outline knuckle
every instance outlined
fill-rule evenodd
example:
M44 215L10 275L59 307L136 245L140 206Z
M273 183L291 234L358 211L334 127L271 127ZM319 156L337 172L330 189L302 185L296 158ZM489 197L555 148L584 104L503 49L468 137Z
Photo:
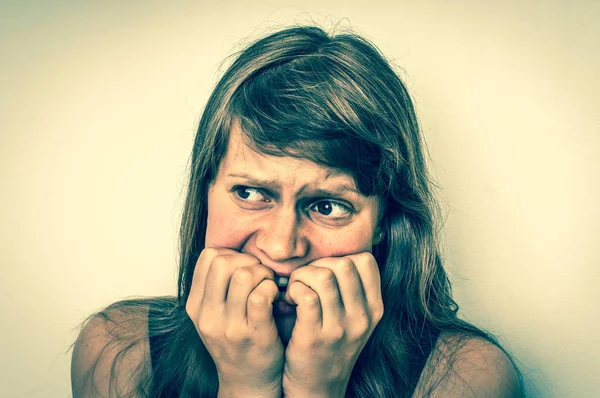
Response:
M384 307L383 302L379 302L375 307L373 310L373 318L378 322L383 317L384 313Z
M238 344L244 341L245 339L244 335L242 334L240 329L238 325L238 327L227 327L224 333L224 338L226 342Z
M356 255L357 262L358 261L369 262L373 262L376 260L371 252L363 252Z
M235 342L238 338L239 336L231 328L227 328L224 332L224 336L223 334L224 339L228 342Z
M216 257L219 253L218 249L210 247L203 249L201 253L200 254L199 258L202 259L212 258Z
M212 258L211 265L213 267L220 270L221 269L225 268L228 264L228 257L225 255L217 255Z
M336 284L336 280L334 272L331 269L327 268L319 268L316 272L316 278L319 284L329 287L334 285Z
M262 282L265 286L265 288L270 295L271 296L275 296L279 293L279 289L275 282L274 281L270 279L267 279Z
M275 280L269 279L264 279L262 280L261 280L257 287L251 292L251 296L253 294L261 293L269 297L276 295L278 291L279 291L277 286L274 281Z
M349 258L345 257L344 257L337 260L335 266L337 271L343 275L352 274L354 273L355 267L354 263Z
M233 281L237 284L244 285L248 284L252 281L253 277L253 275L252 271L247 268L237 268L234 272L232 278Z
M269 300L269 297L264 293L259 291L259 292L256 291L249 295L248 299L248 303L252 306L257 307L261 307L266 306Z
M353 324L357 334L360 336L364 335L370 328L371 324L366 314L363 313L360 318L360 319L356 320Z
M271 268L259 263L254 265L261 274L265 276L264 277L271 279L275 277L274 271Z
M375 258L372 253L368 252L361 252L363 253L359 253L352 256L353 264L354 262L355 267L373 267L378 268L377 262Z
M338 342L343 340L346 336L346 332L344 328L340 326L338 327L334 327L330 328L326 334L325 339L330 343Z
M201 335L205 337L211 338L215 337L215 330L210 323L202 322L200 322L197 326L197 328Z
M249 265L245 268L247 268L253 272L253 274L264 278L274 278L274 274L273 270L266 266L260 263L256 263Z
M298 291L299 287L299 282L292 282L288 284L287 290L290 294L295 295L299 295L300 292Z
M237 255L241 262L242 261L250 265L256 265L260 264L258 259L254 256L247 253L238 253Z
M314 307L319 305L319 297L314 291L312 292L304 292L302 295L301 299L303 303L304 304L310 307Z
M185 308L187 314L190 318L190 319L194 320L195 316L196 309L192 300L187 300Z

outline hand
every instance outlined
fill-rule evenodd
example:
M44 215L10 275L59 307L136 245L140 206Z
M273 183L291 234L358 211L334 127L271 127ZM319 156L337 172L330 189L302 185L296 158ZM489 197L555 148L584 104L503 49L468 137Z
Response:
M272 314L272 304L278 293L272 270L261 264L255 257L229 249L207 248L202 251L195 269L190 294L186 303L186 311L195 325L201 339L215 363L219 379L219 395L258 397L267 396L280 397L282 372L284 360L283 347Z
M298 268L291 274L285 300L296 305L297 319L285 353L286 359L283 378L283 389L286 397L300 396L304 397L335 396L344 396L351 372L358 357L383 314L383 305L378 266L371 253L362 253L338 258L321 258L304 267Z

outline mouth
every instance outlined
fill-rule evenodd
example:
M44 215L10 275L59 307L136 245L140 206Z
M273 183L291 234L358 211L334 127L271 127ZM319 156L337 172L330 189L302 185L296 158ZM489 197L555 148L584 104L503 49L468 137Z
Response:
M285 295L289 281L289 276L275 276L275 282L278 288L279 292L277 299L277 300L282 301L284 301Z

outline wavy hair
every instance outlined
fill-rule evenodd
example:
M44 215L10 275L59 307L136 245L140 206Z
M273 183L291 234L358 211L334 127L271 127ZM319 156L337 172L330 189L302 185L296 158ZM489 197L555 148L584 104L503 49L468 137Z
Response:
M207 193L226 151L230 127L237 120L249 145L263 154L301 158L346 172L353 176L361 194L381 197L384 208L381 223L386 237L372 250L380 268L385 313L355 364L347 390L347 397L387 397L412 396L424 363L418 356L431 349L441 332L486 339L504 350L492 335L458 318L458 306L452 298L450 284L442 264L438 234L439 213L427 168L425 147L411 99L404 84L385 57L372 43L353 33L329 34L317 26L286 28L258 40L239 53L213 90L200 120L191 157L189 182L180 231L180 264L177 296L125 300L114 304L97 314L115 324L114 340L125 351L149 336L159 343L162 355L152 360L152 378L149 355L135 374L137 388L130 395L160 397L209 397L217 395L218 379L215 366L185 310L197 259L204 248L207 214ZM152 306L152 319L146 335L122 337L126 326L111 318L111 312Z

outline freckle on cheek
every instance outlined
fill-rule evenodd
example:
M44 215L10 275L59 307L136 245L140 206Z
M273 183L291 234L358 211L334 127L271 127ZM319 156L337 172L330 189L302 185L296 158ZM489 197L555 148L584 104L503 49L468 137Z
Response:
M211 245L219 247L225 247L234 249L239 249L247 237L248 233L247 229L237 218L230 215L224 215L216 214L211 216L210 221L210 230L208 235L207 233L207 241L210 241Z
M321 254L320 257L339 257L366 251L370 251L371 247L370 241L364 237L354 235L349 237L341 236L336 236L335 239L323 239L317 245Z
M347 255L354 252L354 247L356 243L349 239L339 238L337 239L324 239L318 242L316 246L317 250L319 253L319 257L339 257Z

